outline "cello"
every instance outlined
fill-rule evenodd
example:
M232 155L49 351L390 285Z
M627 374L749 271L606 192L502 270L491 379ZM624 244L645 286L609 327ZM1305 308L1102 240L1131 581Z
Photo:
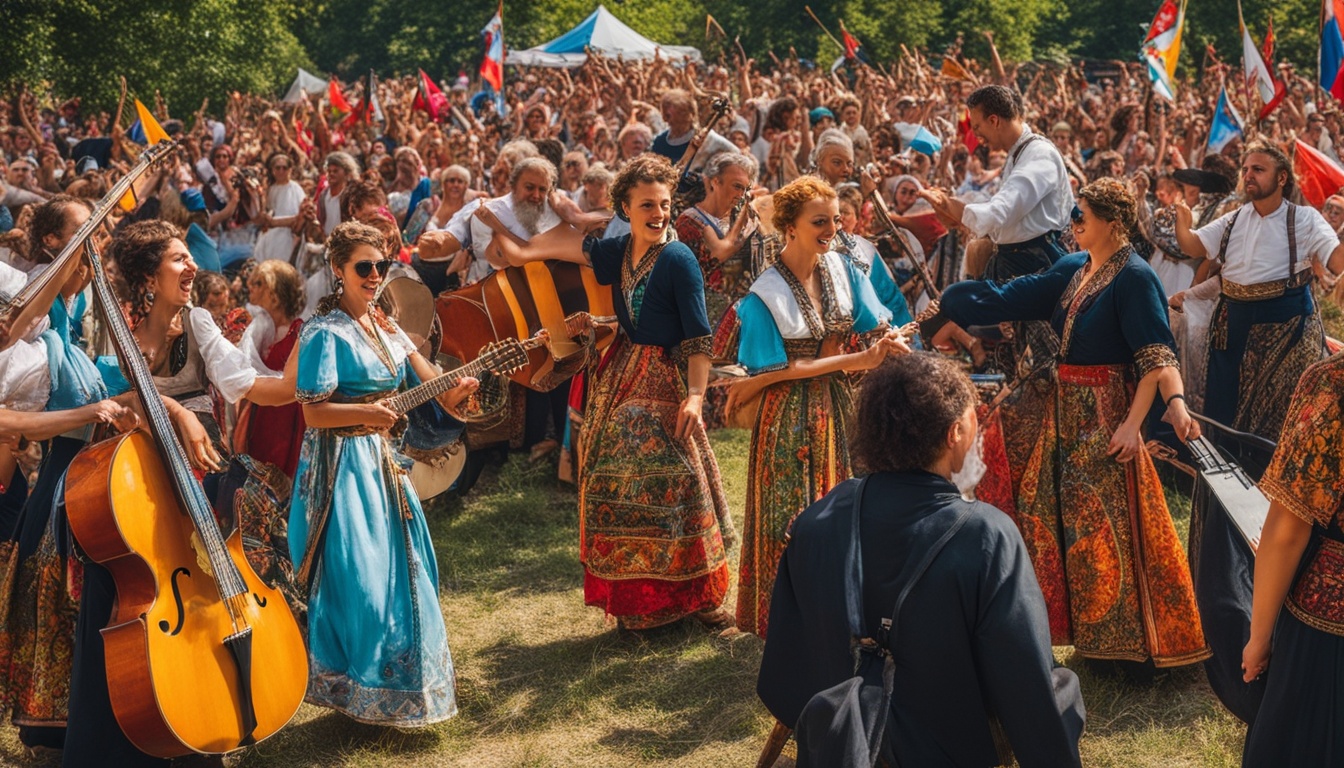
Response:
M145 754L168 758L194 753L220 754L254 744L286 726L303 700L308 680L307 656L298 625L282 593L260 579L246 560L239 531L223 536L153 382L151 372L115 299L96 248L90 242L88 252L93 268L95 293L122 364L142 404L147 422L144 428L89 446L74 459L67 476L66 505L71 530L88 557L107 568L116 583L117 605L109 625L101 631L106 650L108 687L114 715L129 740Z

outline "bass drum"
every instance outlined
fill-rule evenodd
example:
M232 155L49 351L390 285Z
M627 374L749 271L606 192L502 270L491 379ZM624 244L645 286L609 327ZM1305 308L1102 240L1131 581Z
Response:
M432 360L441 343L442 331L435 305L435 298L418 274L411 266L397 262L392 265L379 291L377 300L380 307L410 338L422 356Z

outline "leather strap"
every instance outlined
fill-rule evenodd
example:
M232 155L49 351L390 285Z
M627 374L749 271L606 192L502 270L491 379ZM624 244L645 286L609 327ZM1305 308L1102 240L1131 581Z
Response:
M514 320L516 331L516 339L526 339L530 337L528 326L521 304L509 281L508 276L503 271L495 273L497 284Z

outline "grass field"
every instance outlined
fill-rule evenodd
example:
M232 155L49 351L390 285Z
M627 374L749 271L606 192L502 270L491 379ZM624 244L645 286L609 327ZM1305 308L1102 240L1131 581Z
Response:
M584 608L577 551L577 516L573 489L555 482L553 464L531 465L518 455L498 472L489 469L467 501L438 501L427 508L441 575L441 596L457 671L459 716L424 731L406 732L357 724L337 714L305 705L287 730L228 762L235 766L288 768L337 766L753 766L772 721L753 693L762 643L752 635L726 640L688 623L639 639L621 636L597 609ZM1219 706L1198 668L1180 669L1144 686L1093 676L1064 648L1056 648L1057 658L1079 672L1089 716L1082 748L1086 767L1239 766L1244 727ZM748 433L726 430L712 435L739 528L745 486ZM0 741L0 765L42 765L25 757L11 728ZM1189 509L1180 493L1173 495L1173 513L1184 536Z

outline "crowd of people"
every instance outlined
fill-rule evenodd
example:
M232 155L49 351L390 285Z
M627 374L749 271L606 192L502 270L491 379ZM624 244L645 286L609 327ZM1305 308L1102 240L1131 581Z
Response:
M311 702L368 723L417 728L453 717L458 705L433 547L391 397L441 374L437 351L405 331L381 293L393 269L441 296L552 261L575 263L614 309L565 317L566 339L585 360L540 392L485 374L463 378L418 410L411 426L463 437L477 466L491 444L523 449L534 462L556 452L578 490L583 598L630 633L691 619L721 633L766 638L760 692L787 731L813 695L849 676L851 642L878 625L903 586L902 634L880 637L898 669L888 746L901 764L996 765L999 725L1022 765L1076 765L1084 711L1075 680L1051 660L1050 645L1069 645L1098 670L1145 679L1156 669L1198 663L1257 687L1245 765L1325 764L1344 747L1335 701L1344 618L1338 615L1341 463L1339 367L1320 317L1344 268L1344 191L1317 209L1301 203L1287 146L1302 139L1332 158L1344 118L1287 67L1288 98L1251 138L1206 153L1211 113L1228 68L1213 56L1172 103L1154 96L1140 66L975 65L936 69L916 50L887 68L851 62L829 71L796 59L706 64L590 57L580 68L518 70L499 99L459 76L432 115L414 78L378 81L379 118L340 115L322 92L287 103L235 92L222 112L175 120L160 100L156 117L178 148L144 176L130 211L117 206L81 257L57 259L142 149L125 119L22 90L0 105L0 297L8 302L46 270L59 271L0 327L0 574L0 702L30 749L64 749L64 765L151 765L114 718L101 636L117 601L112 571L86 556L62 509L65 471L90 442L145 418L91 299L95 245L128 325L191 466L211 492L235 464L271 479L286 508L217 509L221 525L242 527L303 610ZM1272 504L1258 552L1238 551L1246 574L1230 596L1233 627L1215 621L1192 533L1189 552L1176 533L1148 438L1178 454L1204 431L1195 415L1281 444L1262 484ZM734 526L708 430L733 424L752 430L743 531ZM846 614L844 541L862 550L860 627ZM490 389L519 398L500 431L475 419ZM914 585L905 565L948 530L954 543ZM977 383L1007 381L991 403Z

